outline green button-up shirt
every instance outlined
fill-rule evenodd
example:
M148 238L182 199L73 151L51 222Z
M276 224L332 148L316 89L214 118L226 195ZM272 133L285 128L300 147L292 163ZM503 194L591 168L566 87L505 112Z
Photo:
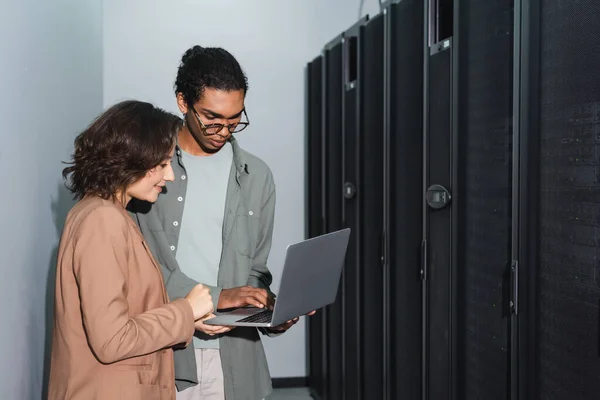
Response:
M210 287L215 309L222 289L249 285L269 290L273 278L267 266L272 239L275 205L275 185L271 171L263 161L240 148L236 140L232 137L233 159L227 191L222 233L223 247L219 269L217 287ZM137 222L153 254L161 266L167 291L171 300L184 297L197 283L181 272L175 257L179 238L180 224L185 204L187 181L186 171L182 161L181 151L177 146L172 163L176 181L170 182L155 204L132 201L129 208L132 216ZM225 395L228 400L246 399L255 400L265 398L272 390L266 358L258 330L254 328L236 328L219 338L225 385ZM198 383L193 345L174 351L175 365L175 377L178 390L182 390Z

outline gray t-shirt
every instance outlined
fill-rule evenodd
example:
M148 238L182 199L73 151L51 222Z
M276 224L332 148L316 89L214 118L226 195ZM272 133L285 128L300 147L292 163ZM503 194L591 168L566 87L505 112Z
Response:
M183 161L188 179L185 203L183 214L176 258L182 272L198 282L210 285L217 286L218 273L222 250L222 234L226 194L230 171L233 160L233 153L231 144L227 142L220 151L210 156L194 156L182 150ZM219 348L219 341L216 336L212 337L197 332L194 341L194 348Z

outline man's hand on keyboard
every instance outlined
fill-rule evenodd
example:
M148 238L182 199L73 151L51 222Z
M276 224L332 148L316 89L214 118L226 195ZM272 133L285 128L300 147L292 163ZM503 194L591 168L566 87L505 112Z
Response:
M249 305L261 308L267 308L272 309L273 300L265 289L256 288L249 286L244 286L228 289L223 289L221 292L218 303L218 309L224 309L242 307Z

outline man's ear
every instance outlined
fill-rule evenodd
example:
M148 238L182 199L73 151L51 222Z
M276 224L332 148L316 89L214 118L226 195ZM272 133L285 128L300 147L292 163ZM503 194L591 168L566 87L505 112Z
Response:
M188 107L186 101L185 101L182 93L180 92L178 93L177 94L177 104L179 109L181 113L186 114L188 111Z

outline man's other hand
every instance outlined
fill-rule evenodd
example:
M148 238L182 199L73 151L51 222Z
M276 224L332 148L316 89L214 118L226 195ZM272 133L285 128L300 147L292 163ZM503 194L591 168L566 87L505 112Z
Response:
M228 289L222 289L218 303L218 309L225 309L243 307L249 305L259 308L266 308L273 309L273 299L265 289L256 288L249 286Z

